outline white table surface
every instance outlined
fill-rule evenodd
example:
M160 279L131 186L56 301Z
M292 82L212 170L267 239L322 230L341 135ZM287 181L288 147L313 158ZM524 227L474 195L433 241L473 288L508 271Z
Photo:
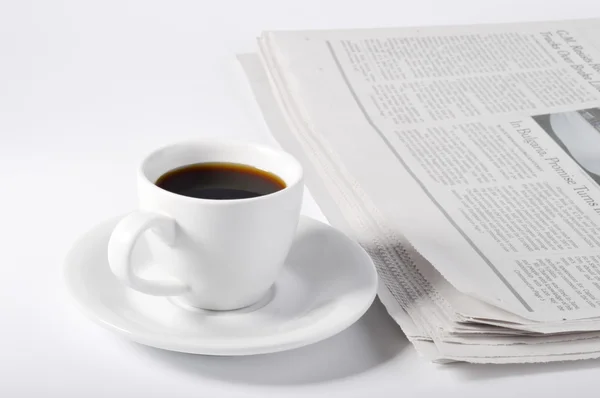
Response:
M302 397L426 397L440 395L463 397L547 396L598 396L600 363L592 361L562 364L512 366L434 365L421 359L378 301L358 323L335 337L309 347L278 354L239 358L204 357L166 352L127 342L87 320L70 302L63 287L61 269L63 257L78 235L99 221L135 208L134 168L143 155L155 147L178 140L205 137L231 137L274 144L235 62L234 54L255 50L254 38L263 30L477 23L600 16L600 4L597 0L539 1L348 0L252 1L167 1L117 0L11 1L0 1L0 290L0 397ZM307 195L305 214L324 219L313 200Z

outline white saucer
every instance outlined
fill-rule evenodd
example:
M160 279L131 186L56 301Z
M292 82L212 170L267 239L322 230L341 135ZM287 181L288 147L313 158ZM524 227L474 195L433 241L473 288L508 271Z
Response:
M218 312L182 308L167 298L145 295L132 290L120 284L110 271L107 260L107 242L118 218L103 223L93 228L76 242L67 257L65 267L66 284L73 298L90 318L136 342L154 347L181 352L211 355L246 355L275 352L300 347L325 339L347 328L364 314L374 299L377 291L377 275L371 259L359 245L331 227L307 217L302 217L294 244L280 277L265 298L255 305L238 311ZM139 260L148 254L144 244L139 244L134 255Z

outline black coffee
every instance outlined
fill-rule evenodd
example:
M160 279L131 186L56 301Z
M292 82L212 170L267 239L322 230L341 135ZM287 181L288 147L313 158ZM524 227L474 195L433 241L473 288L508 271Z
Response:
M286 188L283 180L274 174L254 167L241 164L229 163L199 163L184 166L170 171L159 177L155 184L159 187L176 194L197 198L226 200L251 198L270 194Z

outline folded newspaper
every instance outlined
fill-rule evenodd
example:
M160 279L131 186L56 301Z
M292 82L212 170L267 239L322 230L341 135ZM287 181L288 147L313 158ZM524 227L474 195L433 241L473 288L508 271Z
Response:
M434 362L515 363L600 358L600 20L567 21L473 26L265 32L259 39L259 53L238 56L267 122L279 143L305 165L307 184L330 222L359 241L373 258L381 280L380 300L420 353Z

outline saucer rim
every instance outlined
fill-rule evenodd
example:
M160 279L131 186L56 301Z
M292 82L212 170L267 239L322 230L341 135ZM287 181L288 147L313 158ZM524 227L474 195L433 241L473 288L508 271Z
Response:
M377 295L379 280L374 263L368 254L359 244L337 229L327 224L308 216L301 215L299 222L312 223L331 232L341 235L344 241L362 254L364 266L369 265L371 280L368 284L371 293L364 300L363 305L357 309L355 307L342 318L337 318L335 322L327 322L320 319L316 322L286 332L283 336L288 336L287 341L271 343L267 341L261 342L261 338L255 338L251 340L253 344L232 345L231 340L225 340L219 345L213 340L208 344L192 340L179 337L159 336L155 333L149 333L142 330L128 330L114 322L114 312L102 307L98 307L83 298L74 278L77 274L73 269L77 262L74 258L81 246L93 239L111 225L115 225L125 215L121 215L99 222L80 235L70 248L63 262L63 280L73 303L90 319L102 327L141 344L165 350L191 354L215 356L239 356L265 354L290 350L313 344L331 337L343 331L355 323L363 316L373 303ZM367 296L366 290L363 295Z

